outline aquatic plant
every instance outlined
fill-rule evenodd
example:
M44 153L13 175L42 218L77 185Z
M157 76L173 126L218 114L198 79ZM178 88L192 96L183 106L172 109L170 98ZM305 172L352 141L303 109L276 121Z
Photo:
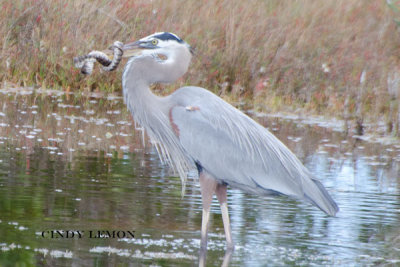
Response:
M275 110L296 110L300 107L303 111L341 117L348 116L352 122L362 114L363 120L383 120L395 126L387 130L396 131L398 108L399 95L393 100L387 87L389 78L399 72L399 45L397 1L369 1L343 0L318 2L309 0L295 1L270 1L256 0L248 2L234 0L182 1L175 0L133 1L94 0L89 2L80 0L73 1L27 0L13 1L7 0L0 3L0 61L0 80L26 86L60 88L67 91L79 90L112 92L120 90L121 70L105 75L97 69L91 77L84 77L73 66L72 58L92 50L106 48L116 40L127 42L157 31L166 30L177 33L196 48L197 53L189 73L176 85L167 88L167 92L178 86L186 84L194 84L205 87L231 100L246 100L253 102L256 108L266 111ZM364 80L360 92L360 77L364 72Z

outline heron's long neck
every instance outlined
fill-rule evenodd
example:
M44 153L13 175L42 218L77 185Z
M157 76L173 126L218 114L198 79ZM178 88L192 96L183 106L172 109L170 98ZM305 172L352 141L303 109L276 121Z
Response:
M150 89L148 84L135 75L131 75L123 80L123 90L124 98L125 102L133 117L135 121L148 130L149 127L159 125L154 125L155 124L159 123L160 119L162 119L164 112L163 107L163 102L162 98L152 93ZM154 127L157 129L160 127Z
M153 116L160 118L163 114L168 116L169 106L172 103L167 103L164 98L154 95L149 88L150 84L159 82L164 83L170 83L175 81L183 75L187 71L191 57L189 50L185 47L179 47L170 50L166 60L162 61L155 56L150 55L140 56L135 58L131 58L126 64L122 79L124 97L127 104L135 119L145 128L157 125L150 125L157 122Z

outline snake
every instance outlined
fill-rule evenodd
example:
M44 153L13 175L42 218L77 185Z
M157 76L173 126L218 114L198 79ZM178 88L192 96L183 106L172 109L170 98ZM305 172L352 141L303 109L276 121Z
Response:
M102 66L102 70L110 72L115 70L118 66L122 58L123 54L123 43L116 40L110 48L113 52L113 57L111 60L104 52L95 50L85 55L79 56L73 59L75 67L80 69L82 74L89 75L93 72L94 64L97 60Z

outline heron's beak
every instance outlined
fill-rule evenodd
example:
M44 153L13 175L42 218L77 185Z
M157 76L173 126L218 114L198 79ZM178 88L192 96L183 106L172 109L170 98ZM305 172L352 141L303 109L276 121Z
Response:
M145 48L141 46L142 42L141 41L138 41L134 42L125 44L122 48L123 52L123 57L130 57L138 55L139 53Z

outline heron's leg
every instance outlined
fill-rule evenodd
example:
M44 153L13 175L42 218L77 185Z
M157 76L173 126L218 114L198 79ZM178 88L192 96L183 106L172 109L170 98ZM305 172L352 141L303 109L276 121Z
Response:
M230 225L229 214L227 204L227 185L225 184L218 184L216 188L216 195L219 201L221 210L224 227L227 244L227 249L233 249L234 245L231 234L231 229Z
M203 210L202 213L202 217L201 240L201 249L205 249L206 251L207 245L208 223L209 223L210 209L214 192L215 192L217 185L217 183L215 179L214 179L208 174L204 172L200 172L199 179L201 190Z

